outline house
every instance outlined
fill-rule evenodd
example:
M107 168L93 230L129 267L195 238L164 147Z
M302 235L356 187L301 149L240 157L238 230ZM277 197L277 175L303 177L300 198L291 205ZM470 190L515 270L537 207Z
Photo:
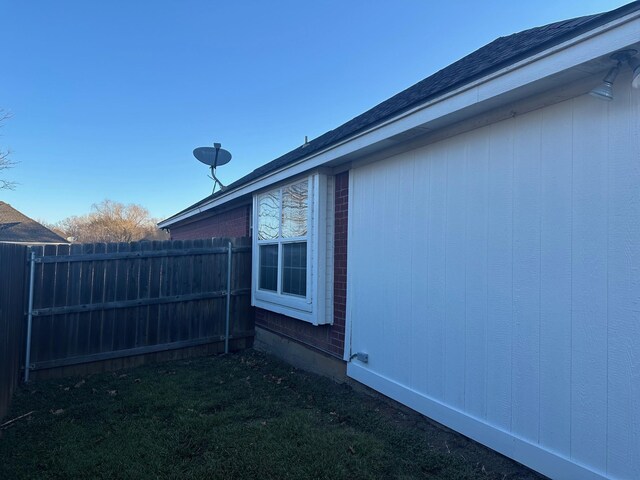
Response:
M10 204L0 201L0 243L13 243L33 245L52 244L68 244L69 242L49 229L15 209Z
M253 241L252 301L256 308L256 341L292 356L301 355L299 344L317 353L314 361L344 365L348 376L548 476L559 479L640 479L640 89L640 3L635 2L611 11L534 28L496 40L322 136L266 164L236 182L158 224L177 239L251 234Z

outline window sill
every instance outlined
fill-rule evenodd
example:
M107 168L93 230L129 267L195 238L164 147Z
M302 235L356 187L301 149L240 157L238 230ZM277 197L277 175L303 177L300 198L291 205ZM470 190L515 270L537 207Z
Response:
M284 315L316 325L323 324L327 324L327 322L318 322L318 317L324 320L324 316L319 316L317 313L317 309L312 308L312 305L309 305L310 310L304 310L287 305L259 299L254 296L253 301L253 306Z

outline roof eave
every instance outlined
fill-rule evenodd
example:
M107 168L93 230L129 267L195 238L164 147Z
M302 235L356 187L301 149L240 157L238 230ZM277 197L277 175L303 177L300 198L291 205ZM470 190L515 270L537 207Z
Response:
M295 175L325 165L330 162L339 163L342 157L346 162L350 154L385 139L436 120L441 117L491 99L607 54L611 52L637 42L637 32L640 27L640 11L636 10L628 14L610 21L569 39L474 80L455 89L438 95L388 119L287 165L225 192L191 209L186 210L159 223L159 228L169 228L175 224Z

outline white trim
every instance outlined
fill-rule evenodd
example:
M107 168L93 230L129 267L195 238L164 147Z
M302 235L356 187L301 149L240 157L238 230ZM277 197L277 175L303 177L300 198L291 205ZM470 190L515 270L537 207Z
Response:
M261 289L257 288L254 292L254 297L256 301L265 304L279 304L284 307L306 312L312 312L312 305L309 299L299 296L282 293L280 294L276 292ZM278 270L278 274L279 280L281 275L281 267ZM279 262L281 261L282 257L279 250Z
M531 443L510 433L431 398L370 370L366 367L351 361L347 366L348 376L450 428L463 434L551 478L566 480L607 480L604 473L594 471L570 459L545 449L539 445Z
M334 306L334 265L335 247L334 243L335 235L335 176L331 175L326 177L326 186L327 192L324 209L325 218L322 223L325 230L324 236L325 240L325 247L321 250L325 257L322 263L325 267L324 282L325 314L325 324L333 324ZM319 277L320 282L323 277Z
M334 161L398 134L419 126L429 128L430 123L446 115L462 111L481 102L492 100L558 73L580 65L637 42L640 28L640 10L608 23L461 87L412 109L285 167L258 178L230 192L211 200L200 206L158 224L162 229L198 214L296 175ZM526 92L521 92L522 96L526 96ZM515 101L510 97L509 102Z
M294 307L288 306L283 304L280 299L276 302L271 302L253 298L252 294L252 306L275 312L284 315L311 323L316 324L314 312L301 310Z
M325 280L326 276L326 217L327 211L326 207L327 185L327 180L326 175L316 174L313 178L313 191L314 207L311 213L313 216L313 236L311 244L312 253L311 254L312 262L308 271L309 278L313 285L311 293L311 301L316 311L316 324L328 322L325 315L326 301L326 284Z

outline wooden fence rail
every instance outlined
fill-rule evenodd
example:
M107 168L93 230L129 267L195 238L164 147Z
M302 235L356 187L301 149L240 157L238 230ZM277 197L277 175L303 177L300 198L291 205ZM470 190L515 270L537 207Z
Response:
M91 372L141 363L152 354L188 349L214 353L224 344L228 301L231 348L242 348L251 344L254 330L250 299L251 248L249 239L233 239L231 253L231 285L228 284L229 239L204 240L139 242L110 244L50 245L32 248L35 253L29 370L39 377ZM0 344L0 355L11 355L19 360L13 364L10 384L20 367L20 356L24 352L25 336L25 312L28 308L24 292L28 291L27 251L23 246L21 252L12 260L11 272L19 272L19 300L14 299L12 315L3 315L0 321L0 335L9 327L14 329L2 338L7 345ZM3 269L0 286L13 283L7 279ZM0 365L0 381L4 381L4 368ZM3 249L0 253L0 262L5 258Z

